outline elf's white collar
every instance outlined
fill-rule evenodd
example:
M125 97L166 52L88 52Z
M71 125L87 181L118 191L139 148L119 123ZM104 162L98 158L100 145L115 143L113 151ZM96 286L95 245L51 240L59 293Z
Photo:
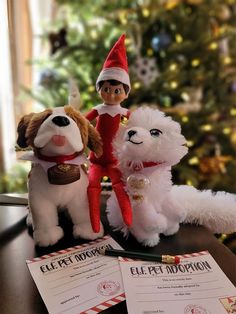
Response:
M35 164L40 164L45 171L46 173L48 169L53 166L56 165L56 162L50 162L42 160L36 157L34 153L32 152L28 152L19 158L21 160L25 160L30 161ZM62 163L69 164L80 165L85 164L89 164L89 162L85 154L80 154L80 155L71 160L67 160Z
M128 109L124 108L119 105L111 105L101 104L96 106L95 105L94 109L97 110L98 114L101 115L106 113L111 116L113 117L117 115L117 114L126 115L127 115Z

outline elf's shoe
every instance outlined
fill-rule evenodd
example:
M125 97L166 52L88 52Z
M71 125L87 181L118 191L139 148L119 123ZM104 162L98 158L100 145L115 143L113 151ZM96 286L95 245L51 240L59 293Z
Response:
M93 231L96 233L99 233L100 229L100 200L101 188L95 187L88 187L87 192L89 204L90 215L90 219Z
M122 183L117 183L112 186L114 191L116 195L117 200L119 204L119 206L121 210L122 216L125 223L128 227L131 226L132 222L132 209L130 201L128 196L124 189L124 187Z

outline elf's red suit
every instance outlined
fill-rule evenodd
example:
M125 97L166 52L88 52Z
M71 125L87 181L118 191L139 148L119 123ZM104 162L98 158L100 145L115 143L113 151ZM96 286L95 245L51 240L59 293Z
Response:
M113 189L116 195L122 214L125 223L130 227L132 220L132 213L129 198L124 189L124 185L121 178L121 173L116 166L117 162L112 153L112 142L118 130L120 122L122 116L127 117L129 116L129 111L119 105L117 106L112 106L103 104L97 106L85 116L90 121L97 119L96 124L96 130L100 133L103 143L103 153L101 157L97 158L93 152L90 153L90 158L91 164L89 170L89 178L88 195L90 210L91 223L94 231L99 233L100 223L100 208L101 178L104 176L108 176L111 180Z

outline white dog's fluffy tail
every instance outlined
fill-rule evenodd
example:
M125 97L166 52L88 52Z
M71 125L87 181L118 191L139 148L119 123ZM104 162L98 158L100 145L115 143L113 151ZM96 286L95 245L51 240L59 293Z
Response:
M183 222L190 223L194 223L205 226L209 229L214 233L230 233L236 231L236 195L224 192L219 192L215 193L210 190L206 190L200 191L191 186L181 185L183 186L173 186L172 192L175 199L180 202L181 206L183 206L187 213L186 217Z

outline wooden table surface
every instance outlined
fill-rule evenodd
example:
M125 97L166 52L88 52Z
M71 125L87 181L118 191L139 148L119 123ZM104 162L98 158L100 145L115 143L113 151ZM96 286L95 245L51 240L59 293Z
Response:
M65 218L61 223L65 231L65 237L57 244L49 248L39 248L34 246L34 242L32 238L31 231L27 229L25 222L26 208L21 206L0 206L0 282L1 286L0 291L0 314L12 314L19 313L21 314L48 313L26 265L26 259L32 259L32 258L84 243L86 241L78 240L74 240L72 236L71 224ZM219 242L206 228L193 225L182 225L179 231L176 235L168 237L162 237L160 242L156 247L150 248L143 248L131 235L127 240L123 238L119 232L112 232L104 216L102 220L105 226L105 232L110 234L124 249L130 249L159 254L180 254L198 252L204 250L208 250L218 264L235 286L236 284L236 256L226 247ZM123 314L127 313L125 301L106 310L102 313Z

